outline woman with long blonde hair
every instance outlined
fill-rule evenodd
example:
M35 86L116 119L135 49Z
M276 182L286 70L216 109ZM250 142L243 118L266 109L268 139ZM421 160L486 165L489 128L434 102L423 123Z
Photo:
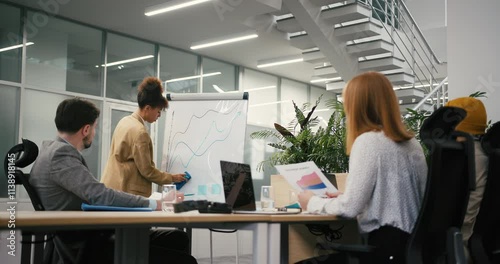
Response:
M344 193L327 193L328 198L321 198L308 191L299 194L299 201L303 209L311 213L335 215L350 218L357 218L360 232L367 235L369 244L377 247L375 263L404 263L405 249L409 236L416 222L424 192L427 176L427 166L422 148L403 124L397 99L391 83L384 75L374 72L369 72L358 75L349 81L343 92L344 108L347 120L346 152L350 155L348 176Z

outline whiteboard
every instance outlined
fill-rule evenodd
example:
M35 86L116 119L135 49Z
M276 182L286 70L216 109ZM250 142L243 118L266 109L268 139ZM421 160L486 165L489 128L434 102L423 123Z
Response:
M170 102L166 115L164 145L161 169L170 173L181 173L188 171L193 178L182 187L181 191L187 194L193 194L193 196L187 196L185 200L200 200L205 199L210 201L225 202L220 165L221 160L243 163L248 104L248 93L229 93L227 94L167 94L167 98Z

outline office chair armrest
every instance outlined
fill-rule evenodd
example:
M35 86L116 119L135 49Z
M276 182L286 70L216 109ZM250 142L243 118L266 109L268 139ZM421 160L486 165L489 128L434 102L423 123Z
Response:
M449 259L447 263L466 264L467 262L465 255L464 248L463 239L462 234L459 229L455 227L452 227L448 229L447 234L447 256Z

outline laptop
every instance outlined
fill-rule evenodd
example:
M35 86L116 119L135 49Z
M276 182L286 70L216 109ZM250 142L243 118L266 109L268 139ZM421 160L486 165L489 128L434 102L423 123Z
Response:
M295 214L300 213L300 210L278 211L269 211L257 210L250 165L241 163L226 161L220 161L224 192L226 203L233 207L233 213L248 214Z

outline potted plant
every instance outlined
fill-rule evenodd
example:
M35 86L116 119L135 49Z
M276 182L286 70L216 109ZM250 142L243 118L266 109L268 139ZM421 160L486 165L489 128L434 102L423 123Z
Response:
M344 124L345 116L342 103L333 99L327 101L326 104L329 108L334 110L329 119L326 127L318 127L316 131L312 130L319 125L318 116L314 116L314 112L321 100L321 95L309 111L310 104L306 103L299 107L293 102L295 113L295 119L289 124L287 128L277 123L274 124L275 130L270 129L255 132L250 135L252 139L267 139L271 138L275 141L267 144L278 150L266 160L262 161L258 166L258 170L262 170L266 166L271 166L283 164L290 164L308 161L312 161L323 171L327 173L342 172L347 172L348 168L348 158L345 152L345 128Z

